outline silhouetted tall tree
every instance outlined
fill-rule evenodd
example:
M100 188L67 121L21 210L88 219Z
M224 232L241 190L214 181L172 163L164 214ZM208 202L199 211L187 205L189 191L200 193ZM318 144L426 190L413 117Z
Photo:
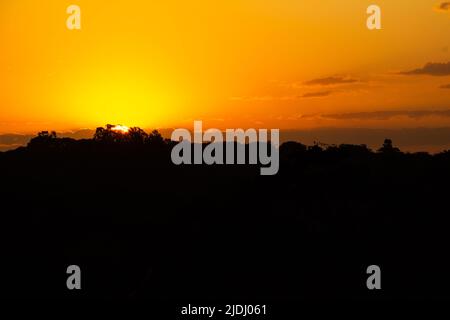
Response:
M164 143L164 139L160 133L156 130L153 130L148 136L146 141L147 141L148 144L155 145L163 145Z
M33 148L41 148L45 146L49 146L53 144L57 141L57 135L55 131L50 131L52 132L46 131L42 131L38 133L37 137L31 139L29 143L28 142L28 147Z
M393 146L393 143L391 139L385 139L383 144L381 148L377 151L379 152L382 153L396 153L400 152L400 149Z
M147 139L148 139L148 135L145 131L138 127L133 127L131 128L130 128L126 135L128 141L134 144L138 144L140 145L144 144Z
M108 124L107 123L106 128L101 127L97 128L95 133L94 136L94 141L106 143L110 143L119 142L124 140L124 134L120 132L116 131L113 130L115 126L115 125Z

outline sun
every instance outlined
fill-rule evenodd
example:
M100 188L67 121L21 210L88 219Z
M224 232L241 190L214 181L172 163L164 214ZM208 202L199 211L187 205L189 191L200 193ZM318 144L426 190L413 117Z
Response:
M129 131L129 127L121 125L116 125L111 129L114 131L123 133L127 133Z

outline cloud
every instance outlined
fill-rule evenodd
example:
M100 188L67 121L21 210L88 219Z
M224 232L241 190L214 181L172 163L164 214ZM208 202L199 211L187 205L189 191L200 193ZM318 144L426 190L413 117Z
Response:
M446 84L448 85L443 85L439 87L442 89L450 89L450 84Z
M348 84L349 84L357 82L359 80L340 77L327 77L325 78L321 78L315 79L305 82L304 81L304 85L311 86L317 86L315 85L324 86Z
M450 11L450 2L443 2L438 6L438 10L441 11Z
M428 63L422 68L417 69L409 71L401 72L400 73L400 74L405 75L421 75L442 76L449 76L450 74L450 62L446 62L448 63Z
M388 120L392 118L401 116L406 117L413 119L420 119L426 117L434 116L443 117L450 117L450 110L418 110L414 111L382 111L366 112L348 113L328 114L324 114L320 116L323 118L338 120Z
M301 96L301 98L316 98L329 96L332 92L330 91L324 91L322 92L314 92L306 93Z
M248 96L250 97L240 96L230 97L229 99L233 101L262 101L260 102L269 101L283 101L296 100L299 98L298 97L294 95L289 95L291 96Z

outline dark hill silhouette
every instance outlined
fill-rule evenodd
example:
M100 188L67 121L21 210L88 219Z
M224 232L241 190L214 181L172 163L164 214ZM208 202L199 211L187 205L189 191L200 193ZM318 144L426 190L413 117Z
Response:
M108 126L97 130L93 139L58 138L53 132L42 132L25 147L0 154L1 175L2 239L5 248L2 266L2 294L23 297L100 297L174 299L203 299L362 298L448 297L450 280L447 248L450 238L448 200L450 173L450 151L432 155L425 153L404 154L388 138L376 153L363 145L319 145L307 146L297 142L287 142L280 146L280 170L277 176L260 176L258 165L211 166L202 165L174 166L170 159L170 152L175 143L164 139L155 131L148 134L134 127L127 134L116 132ZM79 293L66 290L66 266L77 263L82 269L83 288ZM371 292L366 289L366 268L374 263L381 266L383 291Z

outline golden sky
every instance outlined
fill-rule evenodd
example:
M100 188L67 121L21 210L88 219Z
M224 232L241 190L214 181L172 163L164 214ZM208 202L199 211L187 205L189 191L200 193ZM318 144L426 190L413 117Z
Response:
M240 127L295 128L335 127L373 127L380 128L450 126L450 66L446 65L450 60L450 5L438 7L447 1L421 0L231 0L223 1L189 0L122 1L90 0L0 0L0 133L15 132L23 133L49 129L66 130L97 127L110 123L147 128L184 127L191 125L193 120L203 120L207 127L231 128ZM366 26L366 8L375 2L382 10L382 30L368 30ZM68 30L66 26L66 9L71 3L81 7L81 30Z

